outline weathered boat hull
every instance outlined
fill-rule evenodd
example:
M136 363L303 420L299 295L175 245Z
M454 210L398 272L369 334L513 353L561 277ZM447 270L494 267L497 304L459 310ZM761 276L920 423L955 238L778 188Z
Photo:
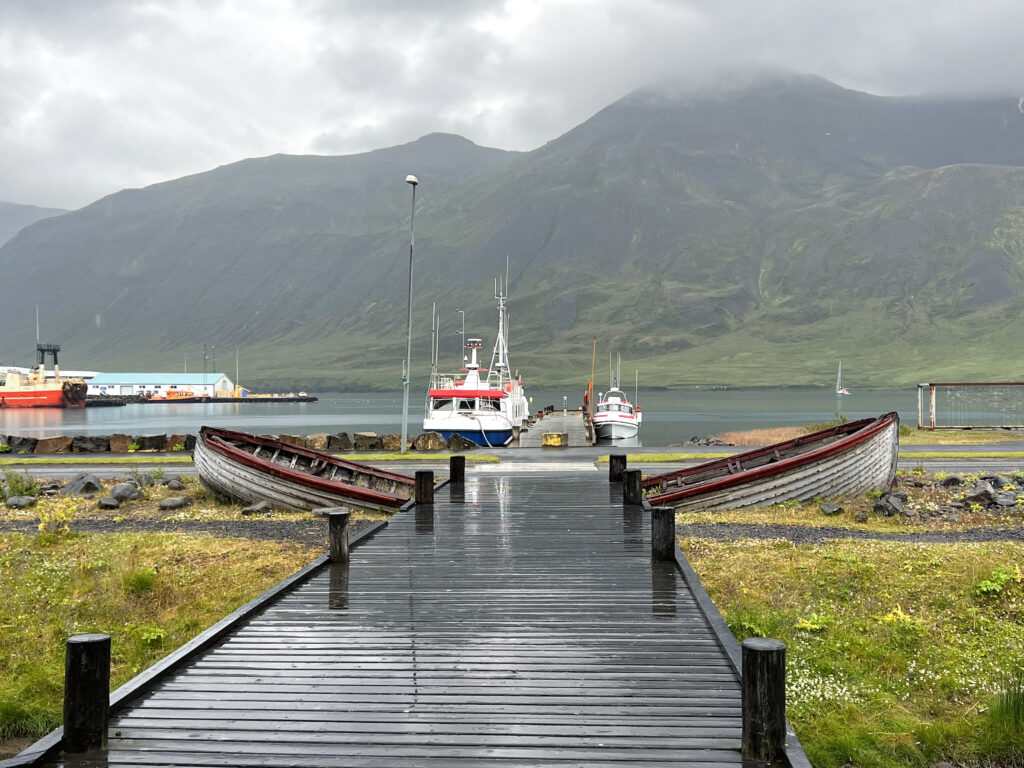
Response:
M678 511L714 510L761 506L788 500L804 501L816 498L830 498L889 489L895 474L898 451L899 419L897 413L887 413L875 419L866 419L818 432L796 440L780 443L685 469L645 478L643 482L647 500L652 506L672 506Z
M414 478L339 459L328 454L287 444L273 439L203 426L192 457L201 481L215 494L250 503L264 501L276 508L307 510L322 507L343 506L372 511L395 511L412 498L415 486Z

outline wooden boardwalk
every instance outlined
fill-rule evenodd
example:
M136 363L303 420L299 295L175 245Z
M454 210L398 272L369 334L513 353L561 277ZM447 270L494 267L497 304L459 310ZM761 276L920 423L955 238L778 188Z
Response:
M520 435L518 445L525 448L537 448L542 447L542 434L547 433L566 433L568 437L568 447L579 447L592 445L593 441L587 433L583 412L576 410L571 410L564 414L562 410L557 410L539 420L525 432ZM552 447L553 452L559 450Z
M502 766L740 766L740 690L734 667L674 564L651 564L648 514L621 506L621 488L591 474L544 474L469 476L464 489L441 488L434 505L400 513L369 542L353 551L350 565L327 565L213 646L163 679L148 693L111 716L108 751L98 758L66 759L56 765L307 766Z

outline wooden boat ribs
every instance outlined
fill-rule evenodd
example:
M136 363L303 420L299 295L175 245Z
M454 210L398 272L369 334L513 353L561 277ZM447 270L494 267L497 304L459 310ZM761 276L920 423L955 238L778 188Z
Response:
M673 506L677 511L726 509L765 505L785 500L802 501L818 497L832 497L890 488L894 476L898 452L899 419L897 413L888 413L876 418L863 419L829 428L791 440L690 467L648 477L642 482L649 504Z

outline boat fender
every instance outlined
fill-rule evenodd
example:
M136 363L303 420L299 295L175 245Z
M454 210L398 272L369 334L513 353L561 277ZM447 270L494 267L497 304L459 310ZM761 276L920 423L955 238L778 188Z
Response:
M505 389L506 393L511 393L512 389L512 385L510 381L505 384Z

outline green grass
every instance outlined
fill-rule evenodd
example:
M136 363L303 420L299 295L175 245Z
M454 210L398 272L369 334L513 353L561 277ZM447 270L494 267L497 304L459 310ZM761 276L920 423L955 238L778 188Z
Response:
M860 768L927 767L945 759L963 765L1018 766L1024 759L1020 674L1024 664L1024 549L1017 543L947 544L835 541L815 547L774 540L710 541L686 537L680 542L736 637L769 636L786 641L788 716L816 768L838 768L850 764Z
M0 628L4 639L0 651L0 740L16 737L39 737L60 724L64 673L64 642L70 635L102 631L112 635L112 687L116 687L249 600L314 559L319 554L294 544L264 541L254 549L252 541L172 534L61 535L45 533L36 535L0 534L0 580L3 584L3 599L0 603Z
M0 466L9 465L22 465L36 463L51 465L84 464L116 464L120 465L147 464L189 464L193 462L191 456L139 456L135 454L120 454L116 456L98 456L94 458L75 456L48 456L44 457L26 456L6 458L0 459Z

